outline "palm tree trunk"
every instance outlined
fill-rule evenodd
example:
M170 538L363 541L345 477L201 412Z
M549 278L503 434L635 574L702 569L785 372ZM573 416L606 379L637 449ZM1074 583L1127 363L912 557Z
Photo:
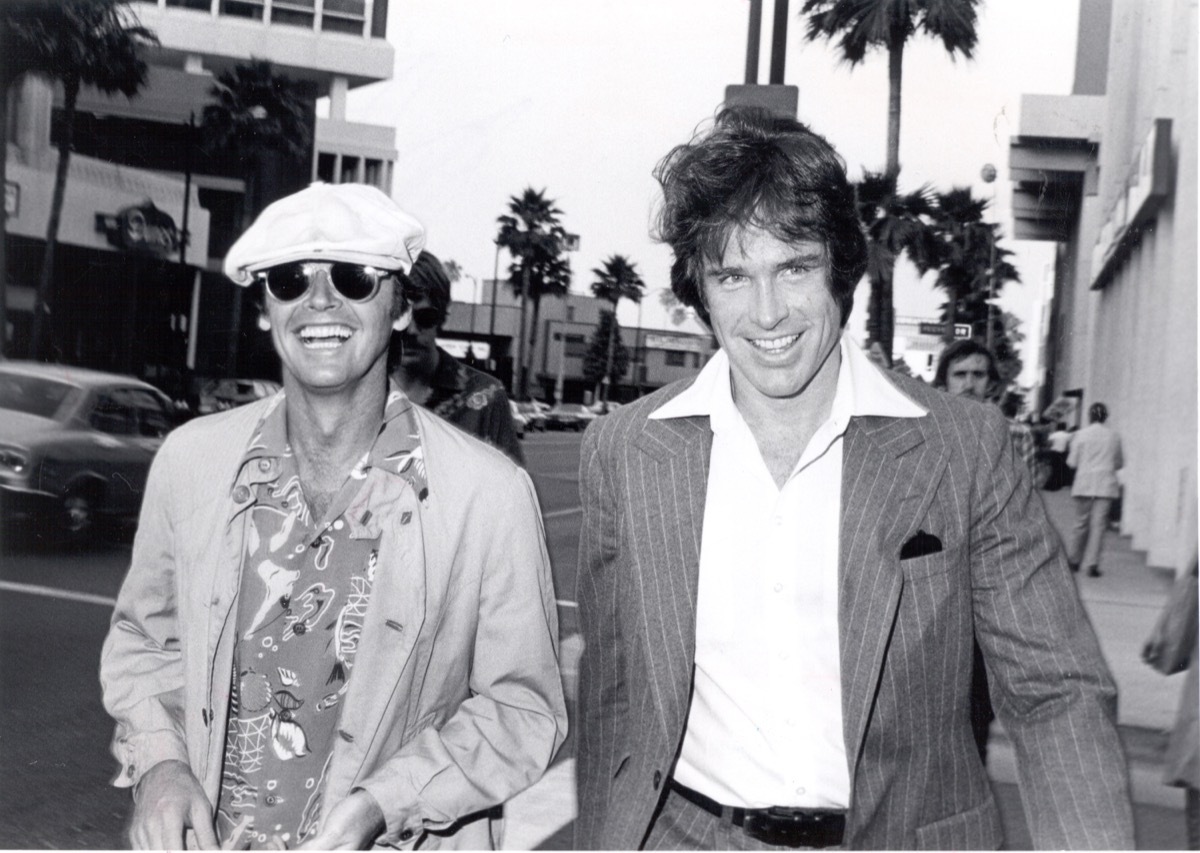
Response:
M899 156L901 114L902 68L904 49L904 38L902 34L894 39L888 53L889 64L888 71L889 89L888 112L888 128L886 174L895 180L900 168Z
M43 261L35 303L29 356L34 360L40 360L43 356L44 345L43 339L48 337L46 319L46 303L54 273L55 252L69 168L70 156L73 144L73 133L79 84L79 79L66 79L64 83L64 124L47 227Z
M7 343L7 258L6 254L7 234L7 212L0 212L0 360L4 360ZM0 80L0 186L7 187L7 160L8 94L12 81L6 72Z
M527 387L527 378L525 369L526 331L526 309L530 278L529 263L529 258L525 256L522 260L522 284L519 329L517 373L515 387L515 393L518 400L528 400Z
M227 340L227 348L225 370L225 378L237 377L238 372L237 364L239 352L242 320L244 288L240 286L234 286L230 314L230 330ZM255 193L257 181L258 162L253 158L244 180L245 185L244 189L241 230L243 234L251 225L255 214Z
M540 295L530 297L531 309L531 319L529 331L528 346L526 355L528 363L525 368L526 384L529 384L528 376L532 373L533 362L536 352L536 343L538 335L538 327L540 312Z
M608 402L609 392L612 381L611 376L615 344L618 330L616 312L616 302L613 303L612 322L609 331L605 370L601 383L604 404ZM603 379L608 379L607 383Z

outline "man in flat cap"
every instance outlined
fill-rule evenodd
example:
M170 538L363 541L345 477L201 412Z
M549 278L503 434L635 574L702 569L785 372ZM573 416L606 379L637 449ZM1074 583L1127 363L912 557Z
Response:
M391 332L412 319L401 287L423 244L423 227L370 186L317 184L269 206L227 254L225 272L241 286L261 287L262 311L282 365L283 390L273 398L191 422L168 437L151 470L128 574L117 603L100 664L104 703L117 724L112 748L121 767L114 784L135 789L130 839L135 847L360 848L374 844L429 848L491 848L493 808L540 777L564 739L567 722L557 663L556 606L537 502L529 477L502 454L413 405L387 378L386 355Z

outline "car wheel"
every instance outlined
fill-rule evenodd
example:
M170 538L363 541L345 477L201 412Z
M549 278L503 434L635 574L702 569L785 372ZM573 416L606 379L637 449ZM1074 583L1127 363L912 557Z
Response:
M77 486L68 490L61 500L59 511L59 527L69 543L79 543L87 540L93 533L97 525L98 494L94 488L86 486Z

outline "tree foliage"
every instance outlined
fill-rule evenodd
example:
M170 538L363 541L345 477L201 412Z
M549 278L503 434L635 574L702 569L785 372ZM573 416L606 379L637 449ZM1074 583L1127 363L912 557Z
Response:
M526 299L532 303L532 322L530 326L528 347L524 347L524 329L521 330L521 357L518 397L525 400L528 396L528 371L526 362L531 359L536 345L540 300L545 295L564 296L569 290L571 275L569 263L565 257L567 234L560 221L562 213L551 199L546 198L545 189L538 191L528 186L520 196L510 196L507 213L498 217L499 229L496 240L497 244L508 251L513 260L509 267L509 281L515 293L521 297L523 310Z
M50 77L63 87L62 132L58 143L59 155L46 233L46 240L33 319L30 353L34 359L43 358L47 301L53 276L58 233L74 136L74 129L78 95L83 86L91 86L106 95L135 96L146 84L147 67L142 55L145 49L159 42L153 32L142 26L127 0L57 0L43 3L17 2L3 6L4 74L4 97L17 74L30 72Z
M585 382L590 385L600 384L607 372L611 385L619 384L628 369L630 358L630 352L623 343L614 311L602 310L599 321L590 341L584 358L583 373Z

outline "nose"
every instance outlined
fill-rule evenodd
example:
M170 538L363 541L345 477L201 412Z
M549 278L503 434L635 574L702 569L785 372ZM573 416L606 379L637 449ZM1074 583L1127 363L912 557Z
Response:
M328 270L320 269L313 273L312 283L306 296L306 305L315 310L327 310L340 304L340 296L333 284Z
M763 329L772 329L787 315L787 307L777 285L773 280L765 278L755 282L754 291L753 320Z

